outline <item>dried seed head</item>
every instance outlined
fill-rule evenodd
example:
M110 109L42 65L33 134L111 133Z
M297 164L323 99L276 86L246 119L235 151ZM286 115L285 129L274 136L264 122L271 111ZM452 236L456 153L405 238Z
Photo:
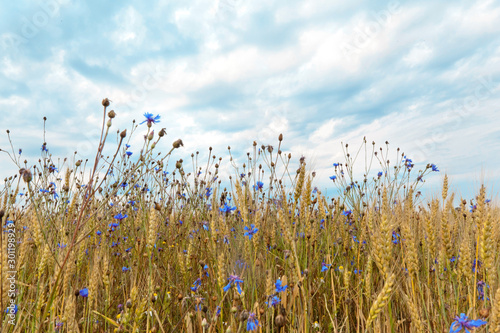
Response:
M183 146L183 143L181 139L177 139L179 140L174 141L172 145L174 146L172 147L176 149L179 148L181 146Z
M114 110L112 110L108 112L108 117L111 119L115 118L116 114Z
M110 100L107 98L106 98L102 100L102 104L104 107L108 107L110 104Z
M31 182L32 178L32 174L30 170L26 169L25 169L22 174L22 177L25 183L27 183Z
M283 139L283 134L281 133L278 138L279 141L281 142Z
M249 315L248 311L244 310L240 313L239 320L242 322L248 319Z
M479 316L483 318L488 318L488 317L490 313L490 308L484 308L479 311Z
M279 328L283 327L285 325L285 321L286 321L284 316L280 314L277 317L276 315L275 322L276 326Z
M126 129L124 130L120 133L120 136L122 139L126 137L127 133L127 130Z
M162 128L159 133L159 135L158 133L159 137L163 137L166 133L166 129L164 128Z

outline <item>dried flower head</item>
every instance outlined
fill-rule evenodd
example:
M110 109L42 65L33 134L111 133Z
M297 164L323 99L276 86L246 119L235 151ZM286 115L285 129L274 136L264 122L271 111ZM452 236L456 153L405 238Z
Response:
M176 149L179 148L181 146L183 146L183 143L181 139L177 139L179 140L174 141L172 145L174 146L172 147Z

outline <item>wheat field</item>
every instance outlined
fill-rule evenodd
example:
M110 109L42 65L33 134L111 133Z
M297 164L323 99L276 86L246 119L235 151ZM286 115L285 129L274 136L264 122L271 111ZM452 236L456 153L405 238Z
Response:
M244 164L237 165L229 147L230 163L215 156L210 147L207 159L202 161L197 151L188 161L170 159L173 152L182 147L182 140L174 140L168 152L158 152L158 143L170 140L163 129L158 127L159 117L147 114L144 122L133 127L144 137L143 147L131 147L126 131L116 132L116 144L111 124L117 113L108 110L110 102L104 99L102 133L95 159L54 161L45 142L38 163L32 166L17 157L17 152L1 149L19 167L19 174L6 179L1 192L0 215L3 228L1 249L2 271L1 307L4 312L2 332L320 332L457 332L465 329L486 332L500 332L500 289L499 278L500 209L488 196L486 184L479 189L476 198L459 198L449 191L448 178L432 163L417 171L411 159L401 154L397 161L385 161L385 150L365 141L360 149L368 151L379 172L368 171L357 181L354 169L356 152L344 145L345 161L333 164L331 181L340 191L338 196L328 198L315 186L316 175L307 162L282 151L283 136L277 134L276 146L261 146L255 142ZM441 194L423 199L418 190L430 175L443 178ZM220 174L221 163L229 164L233 174L226 179ZM114 152L105 157L104 147Z

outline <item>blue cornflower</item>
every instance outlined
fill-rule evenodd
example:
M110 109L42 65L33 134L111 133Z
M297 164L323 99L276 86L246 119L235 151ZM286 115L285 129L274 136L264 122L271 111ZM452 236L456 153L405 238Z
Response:
M5 313L16 314L18 310L18 305L16 304L14 305L12 305L8 306L6 310L4 311Z
M334 181L335 181L337 177L335 176L337 175L332 175L334 176L330 176L329 178Z
M474 259L472 267L472 271L475 272L476 266L476 259ZM477 267L481 267L482 263L479 259L477 262Z
M411 170L414 166L412 159L406 158L408 157L404 156L404 160L403 161L405 165L406 166L408 171L410 172Z
M58 170L55 166L51 165L48 167L50 173L51 172L55 172L53 171L58 172Z
M281 301L279 297L277 296L274 296L270 297L270 298L269 302L265 302L267 305L268 303L268 307L272 307L278 305Z
M452 333L460 332L463 328L466 332L470 333L471 332L467 329L472 329L487 324L487 322L479 319L475 320L469 320L467 316L463 313L461 313L460 316L455 317L455 321L451 324L449 332Z
M134 152L128 151L126 153L127 156L131 156L133 153Z
M101 231L97 230L96 233L97 235L101 235L103 233Z
M42 144L41 151L43 152L45 152L43 151L48 152L48 150L46 144L44 144L46 143Z
M88 288L84 288L79 291L79 295L83 297L88 297L89 291L88 293Z
M263 182L259 181L258 180L257 185L254 186L255 191L256 190L259 190L263 188L264 184Z
M334 168L335 167L338 167L339 165L339 163L333 163Z
M118 213L120 214L115 215L114 218L120 220L120 221L128 217L129 216L125 214L124 216L122 213Z
M255 313L251 312L247 320L247 331L253 331L258 329L256 328L260 325L259 324L257 317Z
M478 299L483 300L484 300L484 287L487 286L485 282L483 281L478 281L477 284L478 295Z
M399 234L394 231L392 233L392 238L393 238L392 242L395 244L398 244L400 241L400 236L401 238L400 234Z
M130 268L128 268L124 266L123 268L122 266L122 272L125 272L130 271Z
M348 211L343 211L342 214L343 215L347 216L353 213L352 212L351 210L346 210Z
M130 148L131 146L127 144L125 144L126 149Z
M193 282L193 286L191 288L192 291L195 292L196 292L201 285L201 279L199 278Z
M224 292L227 292L231 286L235 284L239 293L241 294L242 290L239 284L245 282L237 275L235 275L231 274L228 279L229 281L229 283L223 288Z
M378 172L377 177L378 175L378 179L379 178L383 176L383 172Z
M212 188L206 188L206 194L205 194L207 198L211 196L212 192Z
M125 182L124 182L120 185L123 189L124 188L129 185Z
M22 153L22 149L19 149L19 155L23 154Z
M332 264L326 264L323 260L322 265L321 272L324 272L328 270L331 265Z
M432 171L437 172L439 172L440 171L436 165L435 164L431 164Z
M220 211L226 213L230 213L230 212L235 210L236 209L235 205L234 207L229 206L227 203L224 203L224 207L223 208L219 208Z
M278 278L275 284L276 288L276 292L278 293L280 292L284 292L286 290L287 286L288 285L282 286L282 281L279 279Z
M152 113L145 113L144 115L146 118L147 119L139 124L147 123L148 128L149 127L154 123L158 123L160 118L160 116L158 115L154 117Z
M209 229L208 221L202 221L202 226L204 230L208 231Z
M254 224L251 224L250 228L246 226L244 228L247 232L244 233L244 236L248 236L250 240L253 236L258 230L258 228L257 227L256 229Z

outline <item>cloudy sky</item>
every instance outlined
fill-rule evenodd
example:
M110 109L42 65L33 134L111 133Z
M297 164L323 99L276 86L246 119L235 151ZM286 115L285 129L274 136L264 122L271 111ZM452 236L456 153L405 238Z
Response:
M276 146L279 132L285 136L283 148L297 159L304 154L310 167L318 172L317 185L329 189L334 162L342 162L342 142L358 147L364 137L380 145L387 140L394 152L398 146L420 167L435 162L441 171L428 179L426 186L433 194L446 171L451 179L453 189L470 198L483 180L495 197L500 185L500 3L496 1L402 1L248 0L140 1L26 0L3 2L0 9L0 128L0 149L10 148L4 130L10 129L15 149L23 147L23 156L33 164L39 156L43 130L43 116L47 117L47 143L51 153L58 157L70 156L77 149L79 156L91 158L97 142L102 112L101 99L108 97L118 115L112 129L130 128L132 118L142 122L144 112L159 114L168 134L164 150L177 138L182 138L186 147L175 156L187 156L196 151L203 153L212 145L216 154L227 159L228 144L241 162L254 141ZM1 177L17 171L5 154L0 154Z

